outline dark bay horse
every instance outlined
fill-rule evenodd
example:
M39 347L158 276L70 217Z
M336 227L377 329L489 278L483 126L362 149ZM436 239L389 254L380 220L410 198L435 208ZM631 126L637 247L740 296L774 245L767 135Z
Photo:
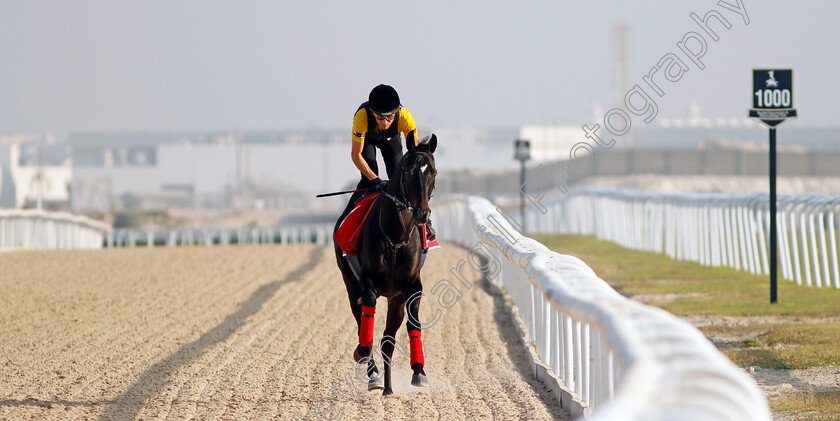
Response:
M413 374L411 384L415 386L429 386L425 373L419 321L419 296L414 296L422 291L420 272L423 247L421 237L430 216L429 202L434 186L436 173L433 153L437 145L435 134L420 141L418 146L409 148L392 174L387 193L379 197L373 205L360 237L357 257L344 258L337 244L335 248L338 265L344 280L353 314L358 324L359 342L353 357L358 363L368 363L369 390L383 389L383 395L392 395L391 378L391 359L395 346L395 334L404 320L407 301L409 316L407 324ZM384 365L384 385L371 355L376 298L382 296L387 297L388 309L386 325L380 347Z

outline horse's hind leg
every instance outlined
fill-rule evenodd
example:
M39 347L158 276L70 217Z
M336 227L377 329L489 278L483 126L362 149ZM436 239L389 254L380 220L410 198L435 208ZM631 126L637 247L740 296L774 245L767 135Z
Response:
M413 373L411 382L412 386L424 387L428 387L428 381L424 369L424 358L421 335L421 327L419 324L419 307L420 297L416 292L410 295L411 299L408 305L409 319L408 317L407 327L410 343L410 361Z
M401 294L388 299L388 310L386 326L380 345L383 359L384 381L384 388L383 395L389 395L393 393L391 379L392 358L396 340L395 335L401 325L404 318L404 310L405 302L404 295Z
M357 334L360 338L360 343L354 351L353 356L356 362L361 363L369 357L371 350L370 341L368 341L367 346L363 347L361 343L363 338L362 332L363 324L362 288L360 283L350 267L350 263L343 257L340 249L336 246L336 254L337 262L345 284L352 313L357 323ZM369 369L378 372L374 364ZM366 313L372 315L373 311L366 311ZM367 325L363 327L367 330L370 330Z

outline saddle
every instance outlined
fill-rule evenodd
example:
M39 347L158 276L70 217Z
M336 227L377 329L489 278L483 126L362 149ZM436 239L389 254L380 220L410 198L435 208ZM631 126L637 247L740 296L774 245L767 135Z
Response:
M360 200L350 213L348 214L340 224L334 235L334 239L336 243L341 249L345 256L356 256L358 252L358 245L365 222L374 204L381 194L379 193L373 193ZM424 246L424 253L430 249L441 248L437 240L428 241L426 229L422 230L422 238Z

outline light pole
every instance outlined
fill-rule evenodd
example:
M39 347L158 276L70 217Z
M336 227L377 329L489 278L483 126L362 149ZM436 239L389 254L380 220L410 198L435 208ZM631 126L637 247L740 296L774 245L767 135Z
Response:
M525 234L526 230L525 217L525 198L524 187L526 184L526 180L525 161L531 159L530 152L530 141L521 139L515 139L515 151L514 158L520 161L521 166L520 177L520 217L522 230L522 234Z

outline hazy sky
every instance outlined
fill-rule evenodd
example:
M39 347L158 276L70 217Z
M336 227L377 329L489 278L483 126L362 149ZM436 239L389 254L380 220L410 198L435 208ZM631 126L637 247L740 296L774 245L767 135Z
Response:
M631 27L630 84L643 83L641 77L667 53L682 54L676 45L688 31L703 32L689 15L718 10L733 26L728 30L712 22L721 39L708 42L703 71L688 61L690 69L677 83L663 82L665 96L657 99L658 119L685 116L688 102L695 99L706 117L744 117L751 102L751 69L765 67L794 68L794 103L801 117L792 125L838 124L840 89L840 43L836 32L840 1L742 0L750 22L711 1L422 1L127 1L97 0L80 1L0 0L0 132L18 131L133 130L350 128L353 113L374 85L385 82L397 88L405 105L422 126L503 126L556 123L579 125L592 121L591 106L596 101L606 110L615 106L611 78L611 27L622 20Z

